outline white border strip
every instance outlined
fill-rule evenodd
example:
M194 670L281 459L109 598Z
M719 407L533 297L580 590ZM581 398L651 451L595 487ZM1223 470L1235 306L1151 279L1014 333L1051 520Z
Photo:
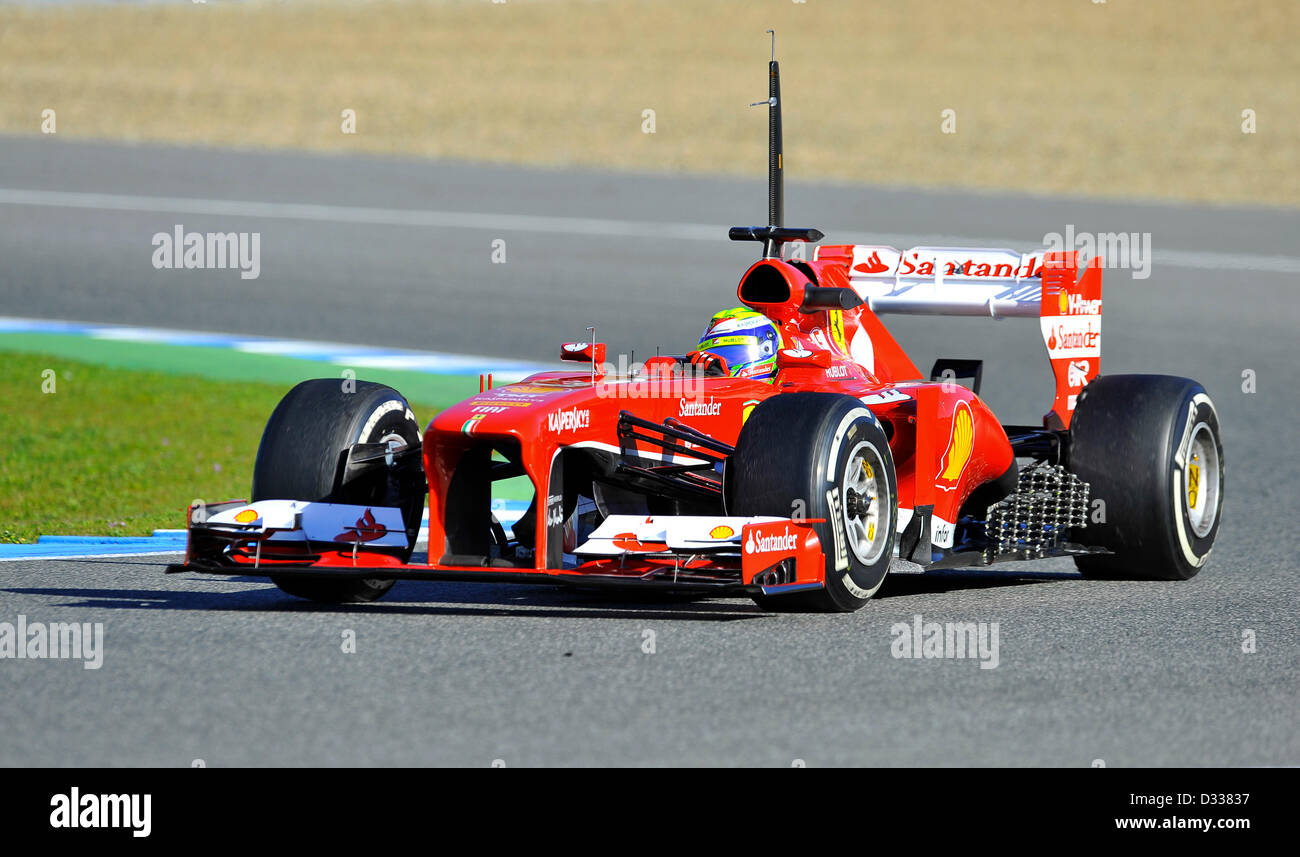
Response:
M722 225L587 218L552 215L530 215L269 202L0 188L0 204L108 211L258 218L424 228L508 231L653 240L667 239L720 242L725 240L727 226ZM1153 250L1153 264L1173 267L1212 270L1253 271L1290 274L1300 273L1300 256L1247 254L1212 251ZM826 229L829 244L889 244L900 246L931 244L976 244L986 246L1019 246L1027 243L1025 239L879 233Z

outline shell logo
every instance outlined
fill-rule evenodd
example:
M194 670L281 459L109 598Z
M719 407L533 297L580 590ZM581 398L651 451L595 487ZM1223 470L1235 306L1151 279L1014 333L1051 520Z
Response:
M236 514L234 519L237 523L244 524L252 523L257 520L259 516L255 508L249 508L243 510Z
M708 532L711 539L729 539L736 533L732 527L724 525L720 525L713 528Z
M946 491L955 489L972 454L973 448L973 416L969 405L965 402L960 402L952 417L952 432L937 481L937 487Z

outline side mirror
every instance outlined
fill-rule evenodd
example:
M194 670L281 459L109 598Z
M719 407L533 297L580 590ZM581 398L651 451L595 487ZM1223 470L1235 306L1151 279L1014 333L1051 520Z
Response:
M560 359L566 361L601 364L605 362L606 348L605 343L573 342L562 344Z

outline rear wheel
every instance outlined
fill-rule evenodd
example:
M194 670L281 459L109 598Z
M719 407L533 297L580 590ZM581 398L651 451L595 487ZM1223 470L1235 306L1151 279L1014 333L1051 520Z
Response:
M756 407L742 430L726 472L727 512L739 516L765 515L826 520L814 526L826 555L825 588L816 591L756 596L755 601L764 609L845 612L859 609L879 589L892 560L897 518L897 482L888 440L872 413L851 396L826 393L792 393L771 397Z
M1076 565L1086 577L1112 579L1187 580L1199 572L1208 558L1219 529L1224 479L1223 452L1217 413L1203 386L1189 379L1156 375L1117 375L1097 377L1081 392L1071 423L1067 469L1090 484L1093 508L1087 527L1079 534L1086 543L1110 549L1112 555L1076 556Z
M269 419L260 444L253 475L252 499L292 499L362 505L390 505L392 487L382 478L353 480L345 484L342 479L348 449L356 443L420 444L421 430L408 404L400 394L387 386L365 381L346 382L336 379L318 379L300 382L281 401ZM286 593L311 600L336 603L373 601L385 594L393 585L393 580L352 579L322 576L270 575L272 581ZM399 498L410 546L401 559L407 560L418 536L424 505L423 493L414 491Z

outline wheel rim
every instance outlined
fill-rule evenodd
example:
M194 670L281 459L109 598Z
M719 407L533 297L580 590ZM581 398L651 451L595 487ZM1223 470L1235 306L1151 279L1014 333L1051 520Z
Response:
M1189 521L1193 531L1198 538L1206 537L1214 525L1217 515L1221 476L1218 448L1209 425L1203 422L1194 428L1189 449L1185 476L1184 497Z
M876 447L867 441L861 441L852 451L843 477L842 490L845 501L842 513L849 546L857 560L864 565L871 566L878 561L890 536L888 478L883 459Z
M396 432L390 431L383 436L376 442L386 444L391 452L393 449L407 444L408 442L402 435Z

